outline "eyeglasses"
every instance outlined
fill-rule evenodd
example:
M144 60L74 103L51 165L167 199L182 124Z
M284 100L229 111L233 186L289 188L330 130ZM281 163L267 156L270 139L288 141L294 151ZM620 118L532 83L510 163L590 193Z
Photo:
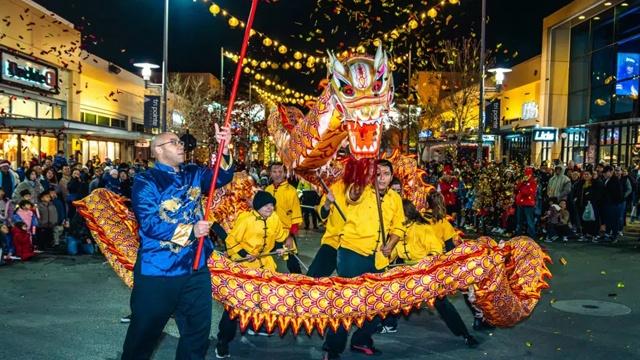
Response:
M156 147L160 147L169 144L171 144L175 146L184 146L184 142L180 140L174 139L171 140L161 144L156 145Z

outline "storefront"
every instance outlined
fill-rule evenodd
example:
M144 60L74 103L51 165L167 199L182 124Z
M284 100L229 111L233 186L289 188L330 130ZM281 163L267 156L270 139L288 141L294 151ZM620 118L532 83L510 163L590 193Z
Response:
M587 163L587 154L589 146L589 130L586 128L569 128L563 130L560 136L561 138L561 159L565 164L572 160L576 164L582 164Z
M628 166L636 164L640 162L640 124L636 123L619 123L617 124L605 124L598 126L598 144L597 157L596 161L604 161L613 165Z
M502 152L507 161L514 161L521 164L531 164L532 138L532 133L530 129L514 132L510 132L501 136Z
M552 155L553 147L558 137L558 129L549 127L544 128L536 128L532 129L532 140L537 143L539 143L539 155L537 160L540 164L545 163L549 164L552 159Z

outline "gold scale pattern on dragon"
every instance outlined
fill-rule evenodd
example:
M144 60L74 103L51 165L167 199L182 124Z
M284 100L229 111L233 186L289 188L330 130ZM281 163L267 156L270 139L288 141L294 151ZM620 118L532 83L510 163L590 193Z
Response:
M431 304L435 298L473 289L476 304L492 324L503 327L512 326L530 315L538 302L542 289L549 287L545 279L551 276L545 264L550 259L534 241L526 237L518 237L500 244L485 236L475 241L465 242L447 254L426 259L413 266L398 267L381 274L367 274L351 279L337 277L313 278L302 275L274 273L270 271L246 268L215 253L207 261L212 280L212 297L223 304L234 317L238 315L242 329L250 326L257 328L264 323L269 331L277 328L282 334L290 329L296 334L302 329L310 334L315 329L322 334L328 328L361 326L364 321L378 315L385 316L390 313L408 312L425 304ZM132 270L138 247L137 225L134 215L124 206L124 198L103 189L98 189L89 196L75 203L109 263L128 286L132 286L133 278Z

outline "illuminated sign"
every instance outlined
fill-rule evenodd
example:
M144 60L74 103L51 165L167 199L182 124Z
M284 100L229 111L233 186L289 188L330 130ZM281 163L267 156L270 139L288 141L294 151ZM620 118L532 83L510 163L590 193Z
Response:
M482 134L482 141L485 142L494 142L495 140L495 135Z
M546 142L555 142L557 138L557 129L553 128L535 128L537 129L533 129L533 141Z
M4 51L0 53L0 60L1 66L0 81L23 87L31 88L52 93L58 93L58 69L32 60L8 53Z
M522 109L522 114L521 119L523 120L536 119L538 118L538 105L535 101L531 101L523 104Z

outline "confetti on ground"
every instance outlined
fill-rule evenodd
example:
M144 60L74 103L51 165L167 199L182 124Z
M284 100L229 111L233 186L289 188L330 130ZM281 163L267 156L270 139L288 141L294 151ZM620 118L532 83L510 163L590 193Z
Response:
M525 345L530 348L530 346L531 348L533 344L531 342L527 341L526 343L525 341Z
M564 257L561 257L559 260L560 263L564 266L566 266L568 262L567 261Z
M618 282L617 285L618 288L624 288L625 286L623 282Z

